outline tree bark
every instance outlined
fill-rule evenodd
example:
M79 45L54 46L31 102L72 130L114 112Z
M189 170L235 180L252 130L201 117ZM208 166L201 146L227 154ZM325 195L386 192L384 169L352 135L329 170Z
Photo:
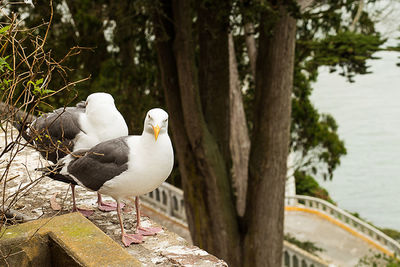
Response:
M250 142L244 108L240 83L233 39L232 34L229 34L229 61L230 91L229 95L230 103L230 138L229 142L232 161L232 179L236 197L236 207L239 216L243 216L245 211L248 174L248 164L250 148Z
M194 46L191 26L190 1L180 0L169 2L163 2L163 14L156 14L154 18L156 33L157 48L162 75L162 81L171 118L171 125L174 132L173 137L180 167L185 195L185 201L189 227L194 243L222 258L234 266L239 266L240 258L239 240L240 241L235 207L225 160L217 141L219 134L215 132L211 133L204 117L200 99L199 85L197 79L197 71L194 58ZM229 90L229 78L227 81Z
M263 32L260 36L259 53L257 65L256 93L254 131L250 156L252 160L249 164L249 192L247 197L244 226L236 211L230 175L230 169L225 150L226 143L226 129L221 130L216 123L221 120L223 126L230 122L230 111L217 119L211 116L220 108L226 107L222 96L229 98L230 79L225 78L234 72L226 73L226 67L229 71L229 54L226 28L217 29L218 33L225 33L225 37L218 36L209 41L218 47L213 51L213 46L205 43L207 38L213 38L209 32L199 36L200 48L196 46L192 26L192 2L185 0L163 1L160 13L156 13L153 18L156 37L156 45L164 90L170 116L171 126L182 178L188 222L194 243L223 259L231 266L281 266L283 233L284 185L286 174L286 161L289 145L290 103L294 57L295 23L284 8L280 8L281 18L275 23L274 35L267 35L266 26L262 23ZM213 27L217 9L209 8L209 14L203 14L204 10L198 10L198 25ZM204 59L198 60L204 64L198 71L194 54L197 48ZM211 60L221 56L215 65ZM222 107L208 107L217 104ZM264 13L263 22L267 19ZM200 75L202 82L197 81Z
M163 7L163 14L156 13L152 15L155 26L156 44L158 59L161 75L161 81L163 86L166 102L170 116L170 126L180 167L183 189L185 193L185 200L187 218L190 226L192 238L196 244L204 245L208 242L201 237L206 234L202 229L207 226L209 220L206 207L203 205L205 201L203 195L205 188L204 183L199 179L197 174L198 170L196 166L193 150L191 148L184 124L183 110L176 61L174 55L173 45L175 36L174 27L171 22L172 16L172 5L171 1L165 1ZM198 223L191 223L195 221L196 219Z
M279 17L271 30L266 24L267 14L263 14L261 18L258 57L257 56L254 120L254 127L251 142L251 148L249 166L249 177L246 212L245 216L248 233L245 238L244 266L280 266L282 261L284 202L284 194L287 165L287 159L289 148L289 140L291 108L291 96L293 80L294 56L296 25L295 19L291 17L283 5L278 5Z
M199 62L198 66L199 72L199 88L204 115L208 128L217 141L218 145L228 169L230 168L229 133L230 133L230 106L229 91L230 89L229 66L228 31L229 25L230 5L230 1L198 1L197 9L198 13L199 51Z
M252 76L253 74L253 79L255 79L256 69L257 49L257 47L254 35L254 25L251 23L245 23L244 28L245 33L246 45L247 50L250 63L251 70Z
M355 31L355 27L361 17L364 6L364 0L359 0L358 8L355 16L350 26L349 25L349 30L351 31Z

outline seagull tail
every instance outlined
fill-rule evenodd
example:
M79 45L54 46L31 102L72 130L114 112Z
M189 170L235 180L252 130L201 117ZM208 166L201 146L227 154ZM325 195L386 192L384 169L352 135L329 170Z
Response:
M63 166L64 165L56 164L55 165L51 165L39 168L35 168L35 171L39 171L43 173L43 175L50 175L48 174L53 173L60 172Z
M64 175L60 173L60 172L64 166L64 164L54 164L56 165L52 165L41 168L37 168L34 170L39 171L41 171L43 176L46 176L54 180L63 182L65 183L77 185L73 178L68 175Z

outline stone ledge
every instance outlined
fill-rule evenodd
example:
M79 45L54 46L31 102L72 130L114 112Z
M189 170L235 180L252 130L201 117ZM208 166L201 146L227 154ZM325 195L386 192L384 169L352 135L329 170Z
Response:
M62 215L33 221L9 227L0 233L0 250L2 255L11 255L5 260L0 260L0 266L97 266L153 266L157 265L168 266L228 266L225 262L197 247L189 244L186 240L174 233L164 230L156 236L146 237L144 243L126 248L121 245L119 232L108 236L94 224L79 213L70 213ZM154 226L153 222L146 220L146 225L150 224Z
M41 219L11 227L2 232L0 242L3 255L7 255L11 252L10 256L5 260L12 266L38 266L46 262L52 263L56 260L66 262L78 266L141 266L140 262L121 247L92 223L88 220L78 213L71 213L47 219ZM1 264L6 264L4 260ZM15 261L16 265L12 264Z
M104 212L98 211L96 202L97 194L86 190L80 187L76 188L78 206L95 210L94 214L88 218L97 228L93 227L113 240L114 244L140 262L143 266L228 266L225 262L190 244L183 238L165 229L155 236L144 237L144 244L135 245L125 248L121 241L119 222L116 212ZM12 205L13 213L24 214L23 218L28 218L36 221L29 222L33 229L34 225L40 229L37 235L27 243L28 235L19 238L27 244L33 245L42 253L47 253L51 256L60 255L61 260L66 260L68 264L60 264L56 266L73 266L73 255L62 256L63 248L59 244L60 240L50 231L46 231L39 227L52 218L47 224L45 228L59 218L77 217L84 221L89 222L79 214L72 215L68 212L71 208L71 196L69 190L69 185L46 178L38 180L37 184L28 190L24 191L17 203ZM33 171L37 168L44 167L47 163L36 151L29 147L25 147L12 161L9 170L9 177L14 177L5 184L0 183L1 187L5 186L7 194L11 194L24 187L39 177L40 173ZM133 212L123 214L125 228L129 234L136 225L136 216ZM57 201L61 204L62 210L56 211L51 209L49 200L54 193L58 193ZM144 216L146 214L153 215L145 209L142 213L142 226L159 226ZM8 155L4 155L5 160L0 162L0 172L5 171L8 164ZM9 227L5 232L16 233L17 229L23 229L25 223L17 226ZM0 130L0 148L5 144L5 133ZM0 236L1 250L6 246L4 231ZM44 263L29 265L21 265L22 261L18 264L9 266L52 266ZM10 139L17 134L16 129L11 129L6 138ZM104 201L113 200L109 197L104 196ZM125 265L117 264L107 266L127 266ZM39 252L30 251L32 256ZM33 257L26 256L24 260L28 260ZM47 259L57 261L58 257ZM98 257L89 253L90 258ZM76 222L72 221L70 226L74 226ZM104 253L97 247L98 253ZM23 254L20 249L16 254ZM159 222L164 226L165 220ZM116 258L115 253L110 258ZM11 243L16 244L16 239ZM82 253L86 250L83 246ZM1 261L0 266L4 266Z

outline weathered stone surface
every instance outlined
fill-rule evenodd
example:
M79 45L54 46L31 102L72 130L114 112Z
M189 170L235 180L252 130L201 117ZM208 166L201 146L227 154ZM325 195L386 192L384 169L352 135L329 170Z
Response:
M16 260L20 260L19 264L10 266L51 266L92 266L141 266L140 262L127 252L88 220L78 213L71 213L51 218L41 219L7 228L2 234L0 241L3 255L8 255L10 249L21 251L15 255L23 254L22 258L17 256ZM10 257L5 260L6 262L13 261L15 257ZM8 243L8 248L2 247L3 243Z
M48 244L48 236L44 236L38 235L28 239L27 236L22 235L22 236L11 238L0 238L0 249L2 257L0 260L0 266L45 266L43 267L51 266L51 262L50 251Z
M226 263L198 248L190 245L185 239L165 229L155 236L144 237L144 243L139 245L132 245L126 249L121 242L120 229L118 219L116 212L102 212L98 210L96 202L97 196L95 192L90 192L80 187L76 187L78 207L83 207L95 210L95 213L88 219L93 223L112 239L118 243L121 248L138 259L143 266L226 266ZM12 208L34 219L43 218L45 219L64 214L69 214L72 207L71 198L71 193L68 185L45 177L38 180L38 183L30 189L25 191L25 194L16 203L11 205ZM40 173L36 172L34 168L39 168L47 165L47 162L32 148L26 147L11 161L9 156L5 155L0 159L0 173L3 173L8 163L11 162L11 166L8 178L16 177L7 182L6 187L7 194L10 194L27 185L39 177ZM128 233L133 233L136 223L136 216L134 211L123 214L125 227ZM51 209L49 200L54 193L58 193L56 200L60 203L62 208L59 212ZM142 226L149 226L160 227L148 219L145 215L152 215L149 210L143 209ZM5 136L3 132L0 132L0 152L5 146ZM17 136L15 128L12 133L10 131L7 137ZM104 196L104 201L113 201L110 197ZM4 184L0 184L2 189ZM165 225L160 221L163 226Z

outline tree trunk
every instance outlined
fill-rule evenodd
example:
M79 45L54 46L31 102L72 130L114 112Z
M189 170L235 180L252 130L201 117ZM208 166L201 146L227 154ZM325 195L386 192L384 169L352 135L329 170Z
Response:
M229 68L229 58L226 25L219 28L216 18L222 14L218 12L218 3L212 3L205 11L203 6L197 6L199 31L209 27L217 31L199 34L199 47L196 47L192 26L192 4L189 0L163 1L160 13L155 13L153 18L156 37L156 45L165 95L170 116L171 126L182 178L189 226L194 243L223 259L231 266L281 266L283 233L284 185L286 174L286 161L289 144L290 108L294 54L295 22L284 9L280 9L281 16L275 25L273 36L266 35L266 26L262 23L263 31L260 36L259 55L257 62L255 117L249 168L249 183L244 226L236 211L230 173L230 163L226 151L228 129L218 127L229 127L231 114L225 98L229 98L229 76L234 72L226 73ZM202 58L198 60L200 67L197 73L195 54L197 48ZM222 109L229 109L220 115L215 115ZM198 83L198 74L202 81ZM264 13L263 22L267 19ZM207 6L211 2L204 2Z
M257 49L257 47L254 35L254 25L251 23L245 23L244 28L245 33L246 45L247 50L250 63L251 70L252 76L253 74L253 79L255 79L256 69Z
M224 160L227 164L227 169L230 169L229 133L230 133L230 102L229 95L230 85L228 35L230 8L231 9L229 1L198 1L197 6L198 13L199 51L198 67L199 71L199 88L204 116L206 122L211 134L215 137Z
M232 179L236 197L236 207L239 216L243 216L245 211L248 174L248 164L250 148L250 142L247 125L239 79L238 69L235 52L233 38L232 34L229 34L229 61L230 91L229 95L230 103L230 140L229 142L232 160Z
M358 22L360 19L363 11L364 5L364 0L359 0L358 8L355 16L350 26L349 25L349 30L351 31L355 31L356 28L355 27Z
M291 96L293 80L294 56L296 25L294 20L283 5L277 7L279 12L279 16L272 29L267 27L267 14L263 14L261 18L258 55L256 69L256 83L254 115L254 126L251 144L249 167L249 177L246 212L245 216L248 233L245 238L244 251L244 266L269 266L273 267L281 265L282 258L284 203L284 194L289 144L289 138L291 111Z
M191 231L192 238L195 244L224 259L233 266L239 266L240 258L239 242L240 240L236 212L227 169L221 149L217 142L220 133L210 131L206 122L200 100L199 85L197 81L197 71L194 58L194 46L191 25L190 2L186 0L165 2L162 7L163 13L154 16L157 47L162 75L162 80L168 108L170 112L173 137L180 167L185 195L185 201L189 227ZM227 81L229 90L229 78ZM212 53L206 56L211 57Z
M185 129L184 122L182 102L180 93L176 61L174 55L173 44L175 36L173 23L171 23L172 13L171 1L166 1L163 6L163 14L156 13L152 15L155 26L156 45L161 76L166 102L170 116L170 127L179 162L183 188L185 195L186 212L191 231L192 237L195 243L201 246L209 241L201 239L203 234L208 234L201 230L209 223L206 206L202 205L205 201L202 193L205 189L204 183L198 178L196 165L193 152L190 146L188 137ZM192 224L196 218L198 223Z

